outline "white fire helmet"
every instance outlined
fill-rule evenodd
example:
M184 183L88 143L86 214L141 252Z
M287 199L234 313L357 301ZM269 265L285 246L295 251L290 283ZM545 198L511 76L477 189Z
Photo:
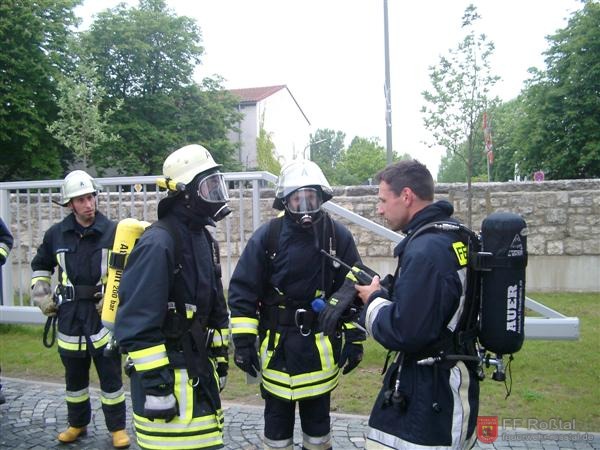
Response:
M332 189L319 166L310 160L296 160L289 163L283 167L279 176L275 193L275 200L273 204L274 208L281 210L285 209L285 200L291 193L304 187L312 187L319 188L321 192L322 203L331 199L333 195Z
M208 150L202 146L197 144L191 144L183 147L175 151L168 156L164 162L163 167L163 174L168 180L172 180L176 184L181 183L185 185L192 181L196 175L209 170L220 167L220 165L216 163Z
M67 206L71 199L90 193L96 195L100 187L89 174L82 170L74 170L65 177L61 187L61 199L59 203L63 206Z

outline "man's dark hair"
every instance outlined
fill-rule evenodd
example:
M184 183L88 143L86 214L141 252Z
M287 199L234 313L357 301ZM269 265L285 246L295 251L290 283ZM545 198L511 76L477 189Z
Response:
M402 160L388 166L376 174L375 179L377 183L384 181L389 185L391 190L397 195L401 194L403 188L408 187L422 200L433 201L434 193L434 184L432 176L426 166L418 161L414 160Z

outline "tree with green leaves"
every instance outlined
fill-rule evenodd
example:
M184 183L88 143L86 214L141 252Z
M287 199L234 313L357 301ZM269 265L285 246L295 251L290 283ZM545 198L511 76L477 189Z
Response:
M387 166L387 151L380 144L377 138L367 138L355 137L348 148L342 154L340 159L335 167L332 183L339 185L358 185L369 184L377 172ZM394 155L394 160L398 159L397 155Z
M259 135L256 140L257 160L258 170L267 171L278 176L281 170L281 165L275 154L275 145L272 139L272 133L266 131L264 127L265 111L263 110L260 120Z
M483 34L476 34L475 26L480 17L475 6L471 4L465 10L462 20L462 28L466 31L466 35L456 48L449 50L448 56L441 56L438 65L429 67L429 74L432 87L432 91L426 90L422 94L427 104L422 109L425 127L433 134L430 146L441 146L453 155L457 155L465 161L468 187L468 213L467 221L470 226L471 219L471 180L473 169L475 150L483 147L483 136L481 132L482 116L484 112L498 104L500 99L491 95L490 91L500 78L492 73L491 60L495 45Z
M73 10L82 1L76 0L49 1L17 0L3 0L0 4L0 97L2 101L0 107L0 146L2 153L0 164L0 181L42 178L58 178L64 175L67 165L64 147L52 137L46 126L56 119L58 110L56 105L57 81L65 70L65 66L69 52L68 37L78 22Z
M582 9L574 13L567 26L548 38L551 47L545 52L546 70L531 70L533 75L524 93L524 112L518 131L521 138L517 154L521 170L530 176L534 171L543 170L549 179L600 178L600 3L592 0L586 0Z
M345 133L328 129L317 129L315 133L310 135L310 159L316 163L321 169L328 180L331 180L334 176L335 168L341 157L344 150Z
M124 3L100 13L92 24L89 31L83 34L82 39L85 50L98 70L108 96L122 98L146 97L153 94L166 93L194 84L192 77L196 65L200 63L204 50L201 44L201 32L195 21L191 18L177 15L167 7L165 0L139 0L139 7L129 7Z
M108 130L107 121L113 113L114 109L107 109L101 112L99 107L104 97L104 89L98 85L94 68L81 61L75 70L73 76L64 76L58 83L58 119L46 127L48 131L83 163L83 168L87 171L90 157L95 149L104 144L113 143L118 140L118 136ZM117 100L116 109L120 108L123 100Z
M203 51L200 31L193 19L175 15L162 0L141 0L138 8L127 8L124 3L102 12L81 39L84 50L98 68L100 83L105 89L107 96L103 107L110 108L118 98L123 100L123 107L110 118L111 130L120 136L119 141L99 148L92 154L98 168L115 170L122 175L160 173L163 159L172 151L186 144L199 143L207 147L217 162L224 165L225 171L240 168L235 159L236 145L227 140L227 133L239 124L236 99L223 89L221 77L206 78L199 84L194 83L192 76L195 67L200 62Z

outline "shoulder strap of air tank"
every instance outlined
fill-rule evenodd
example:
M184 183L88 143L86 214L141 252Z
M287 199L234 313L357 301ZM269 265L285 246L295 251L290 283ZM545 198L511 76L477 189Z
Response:
M159 227L165 230L170 234L174 241L175 247L174 246L175 266L173 273L176 277L180 274L183 266L183 261L181 239L180 235L173 224L167 218L162 218L153 223L151 226ZM184 283L179 282L175 282L171 292L176 304L176 309L181 313L185 315L185 304L184 302L185 296L184 287L185 289Z
M280 235L284 217L283 215L270 219L269 223L267 237L267 244L266 249L267 263L270 264L275 257L278 251L279 237Z

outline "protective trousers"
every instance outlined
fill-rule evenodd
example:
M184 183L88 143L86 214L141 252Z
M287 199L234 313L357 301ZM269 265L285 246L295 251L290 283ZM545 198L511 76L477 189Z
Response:
M331 449L330 422L330 393L321 396L297 401L303 435L303 441L302 448L306 450L326 450ZM265 394L265 409L264 414L265 420L264 437L264 449L293 449L293 437L295 418L295 401L284 400Z
M83 357L71 357L61 354L61 359L65 368L66 390L66 395L69 425L80 428L87 425L91 419L91 410L89 392L89 374L92 358L100 380L101 402L106 424L109 431L125 429L126 418L125 397L122 384L121 355L117 354L113 356L107 357L100 353L93 356L87 355Z

